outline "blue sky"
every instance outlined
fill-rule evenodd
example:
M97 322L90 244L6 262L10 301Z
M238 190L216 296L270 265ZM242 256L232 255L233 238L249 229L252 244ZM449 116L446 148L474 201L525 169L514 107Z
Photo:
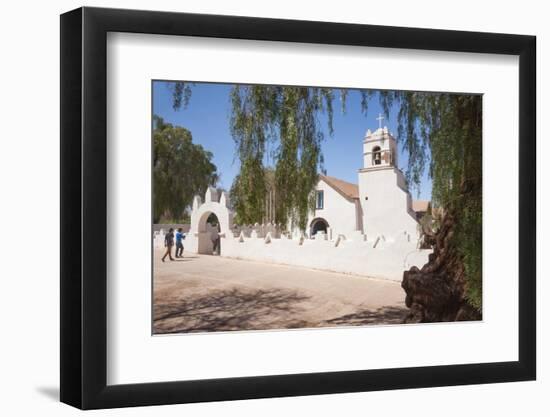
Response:
M167 122L187 128L192 134L194 143L200 144L214 154L213 161L221 175L220 186L228 190L239 170L239 162L235 155L235 145L230 133L229 125L231 109L229 95L232 84L196 83L192 88L192 94L188 107L175 111L172 107L172 94L167 82L156 80L153 84L153 113L162 117ZM328 134L325 117L320 118L321 124L325 132L325 139L322 146L327 174L357 184L357 170L363 167L362 154L362 141L367 129L375 130L378 126L377 115L383 112L376 97L370 100L366 117L361 111L359 92L351 90L348 96L345 115L341 111L339 98L334 102L333 137ZM425 174L418 195L416 190L411 190L414 199L431 199L431 182ZM387 125L390 131L396 135L397 126L396 119L397 109L394 108L388 120L383 120L383 125ZM399 146L399 165L402 170L408 158Z

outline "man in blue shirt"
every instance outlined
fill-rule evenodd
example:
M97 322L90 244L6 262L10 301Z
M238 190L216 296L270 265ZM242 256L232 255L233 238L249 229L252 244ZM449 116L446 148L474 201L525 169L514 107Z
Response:
M176 258L183 258L183 253L184 247L182 242L185 237L183 233L183 232L182 228L178 228L176 234L175 233L176 241L176 255L175 253Z

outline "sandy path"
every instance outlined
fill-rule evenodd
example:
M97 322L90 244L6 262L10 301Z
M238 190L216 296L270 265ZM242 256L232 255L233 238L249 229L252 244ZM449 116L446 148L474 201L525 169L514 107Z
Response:
M406 311L404 304L405 295L398 282L388 281L309 269L185 253L182 260L160 262L162 250L155 251L154 264L154 332L158 334L197 331L259 330L270 329L400 323Z

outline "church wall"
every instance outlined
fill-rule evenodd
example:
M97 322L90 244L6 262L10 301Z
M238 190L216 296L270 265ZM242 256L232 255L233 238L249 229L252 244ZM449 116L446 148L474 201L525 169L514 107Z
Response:
M363 232L363 218L364 214L363 213L363 209L361 203L359 199L358 199L354 201L355 209L356 225L356 230Z
M333 239L340 234L348 235L357 229L356 208L355 202L347 199L321 179L315 189L324 191L324 208L314 211L308 218L308 230L313 219L318 218L322 218L327 221L332 231Z
M411 202L410 195L406 190L403 175L395 168L361 171L359 175L360 200L363 207L363 223L367 238L370 242L382 234L386 239L393 240L404 234L410 235L410 240L416 243L418 239L417 221L411 214Z
M256 238L236 238L227 236L221 239L221 256L237 259L249 260L268 263L290 265L316 269L398 281L402 281L403 271L414 265L420 268L427 262L431 250L418 250L413 244L402 239L391 243L381 241L375 245L371 242L367 242L358 238L334 240L306 239L290 239L282 237L278 239Z

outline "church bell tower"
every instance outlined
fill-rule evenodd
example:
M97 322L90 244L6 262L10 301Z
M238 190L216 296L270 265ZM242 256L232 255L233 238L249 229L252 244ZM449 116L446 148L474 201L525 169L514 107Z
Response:
M382 128L381 121L383 118L380 114L377 119L379 122L379 128L374 132L367 130L363 143L363 169L379 169L393 166L397 166L396 140L395 139L388 130L387 125Z
M363 167L358 172L359 193L363 222L363 231L369 241L382 237L387 240L400 239L404 237L408 240L417 239L418 234L416 219L412 210L412 201L404 175L398 168L396 140L386 126L382 127L383 115L378 115L379 127L373 133L369 128L363 140Z

